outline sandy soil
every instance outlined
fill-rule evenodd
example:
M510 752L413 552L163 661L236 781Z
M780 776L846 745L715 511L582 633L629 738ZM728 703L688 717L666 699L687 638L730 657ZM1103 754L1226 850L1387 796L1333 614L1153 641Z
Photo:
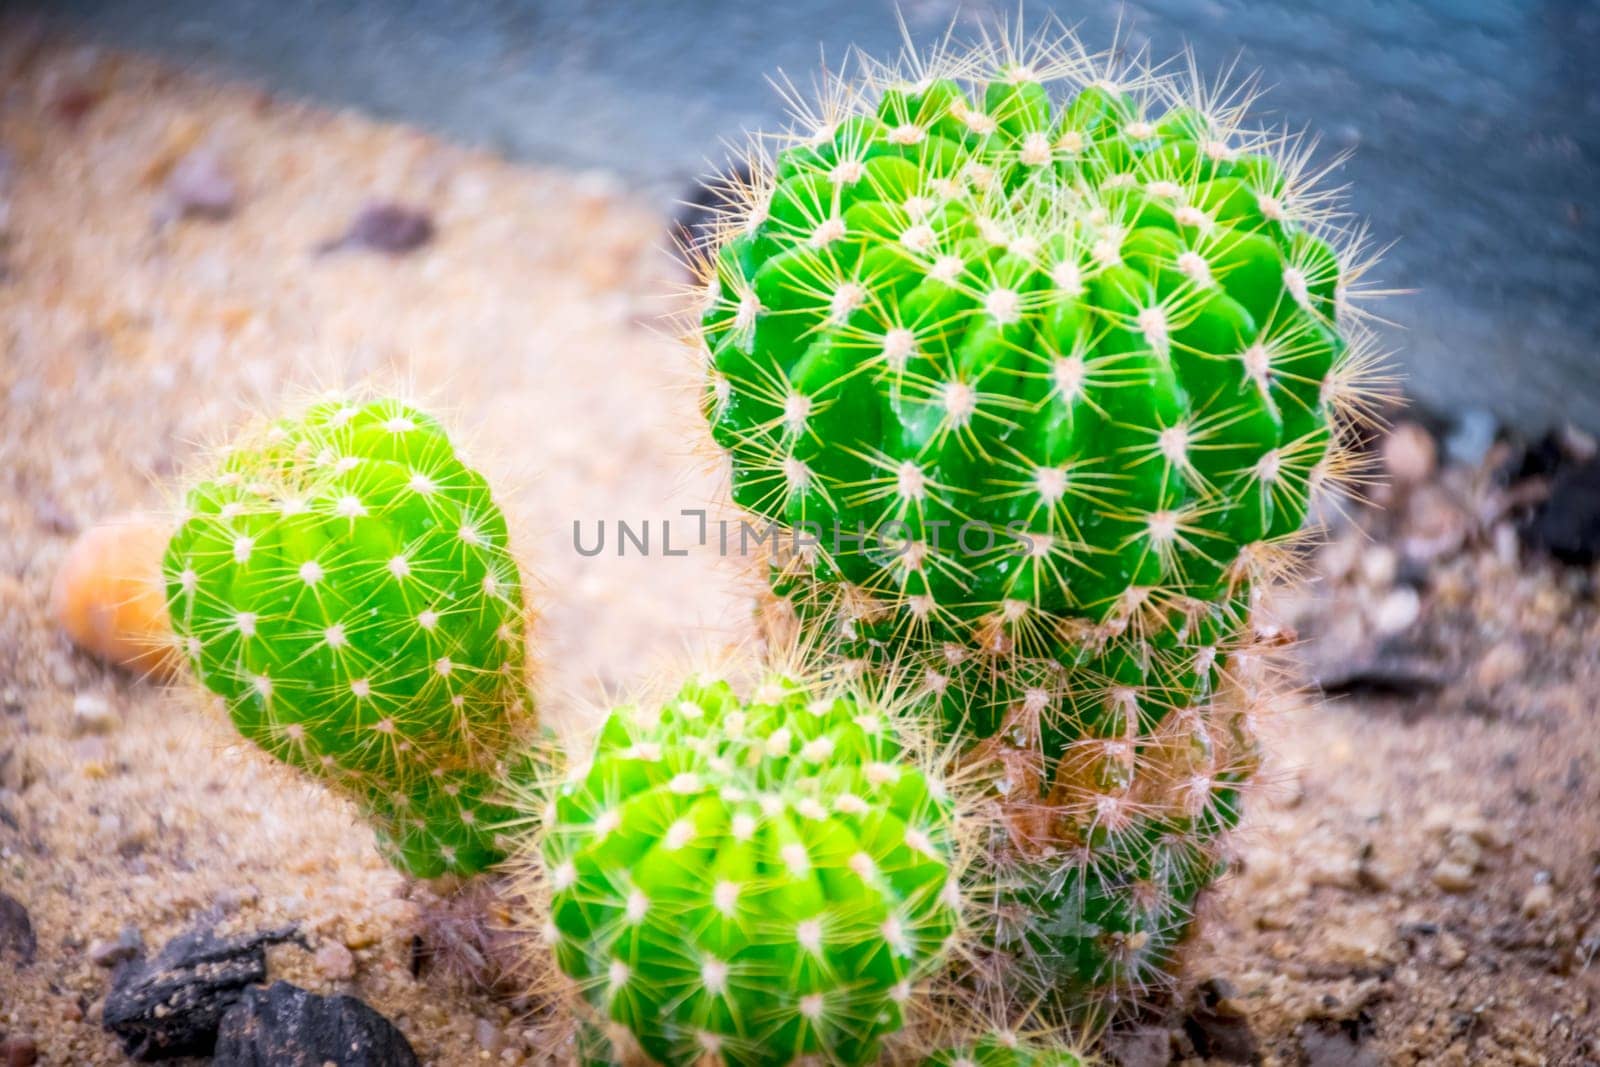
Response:
M451 147L408 129L292 104L134 59L40 38L26 23L0 20L0 804L0 889L27 906L39 943L32 964L0 956L0 1034L33 1041L44 1064L124 1062L98 1018L110 971L95 960L130 925L154 948L213 908L232 929L298 922L314 950L273 949L273 974L321 991L352 991L395 1020L428 1064L547 1062L536 1023L439 967L413 974L411 950L427 900L386 868L345 808L234 745L197 695L130 678L75 652L48 614L50 579L75 530L107 514L162 505L169 482L231 423L293 390L376 377L408 384L461 425L494 476L540 578L543 707L557 717L687 651L738 639L748 610L740 567L702 550L683 558L582 558L572 548L573 520L666 519L716 498L715 480L684 447L693 413L686 356L651 327L677 278L660 248L665 222L604 176L551 173ZM1490 490L1462 470L1392 494L1391 511L1344 530L1315 558L1320 581L1281 611L1304 637L1307 671L1361 691L1345 700L1286 699L1276 726L1277 782L1252 805L1236 876L1218 893L1177 1002L1111 1047L1128 1067L1188 1059L1283 1064L1579 1064L1600 1059L1597 887L1600 859L1600 624L1591 575L1520 559ZM430 212L438 237L408 256L314 251L372 199L399 200ZM231 219L166 221L168 172L196 147L220 159L239 186ZM1397 695L1360 695L1398 659L1410 666Z

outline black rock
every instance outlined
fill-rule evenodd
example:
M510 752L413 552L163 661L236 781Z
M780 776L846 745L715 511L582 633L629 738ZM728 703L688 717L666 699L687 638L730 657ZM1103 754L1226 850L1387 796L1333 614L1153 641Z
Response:
M266 946L296 939L293 927L233 938L220 938L208 927L184 933L167 944L154 960L134 959L117 966L105 1001L102 1019L104 1027L119 1037L128 1056L143 1061L209 1053L215 1045L218 1027L225 1012L239 999L246 987L266 980Z
M418 1067L419 1061L404 1036L390 1021L358 999L343 995L324 997L279 980L268 987L252 987L224 1015L216 1041L213 1067L323 1067L326 1063L342 1067Z
M1225 982L1214 979L1201 984L1197 992L1198 1003L1184 1020L1183 1029L1201 1057L1237 1064L1259 1064L1262 1057L1259 1044L1247 1019L1232 1012L1230 1002L1232 992Z
M1374 695L1410 697L1442 688L1453 680L1454 675L1446 665L1420 655L1383 649L1371 656L1325 666L1316 672L1316 681L1326 695Z
M1548 496L1530 518L1523 531L1527 544L1571 565L1588 566L1600 557L1600 458L1593 458L1585 462L1562 467L1551 483Z
M27 908L10 895L0 892L0 955L8 949L14 952L20 964L26 965L33 961L37 947L36 937Z

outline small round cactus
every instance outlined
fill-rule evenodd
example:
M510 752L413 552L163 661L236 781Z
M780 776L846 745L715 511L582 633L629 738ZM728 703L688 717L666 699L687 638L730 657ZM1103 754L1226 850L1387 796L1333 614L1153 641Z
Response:
M591 759L560 787L542 827L542 871L550 897L544 938L597 1015L663 1065L690 1064L712 1055L729 1065L779 1065L809 1057L838 1064L876 1063L882 1041L901 1027L905 1002L945 955L961 924L954 808L936 779L907 759L890 712L851 695L824 695L788 677L773 674L747 703L725 682L695 678L662 705L623 706L609 714Z
M1088 1067L1089 1061L1078 1054L1066 1049L1023 1040L1008 1032L996 1032L984 1036L976 1041L954 1046L931 1054L922 1062L922 1067Z
M525 687L524 610L518 566L509 550L507 525L482 476L464 464L438 421L395 399L356 402L342 397L316 403L298 417L275 422L229 447L216 470L188 492L184 519L169 543L163 568L173 628L201 683L221 697L239 733L275 757L344 791L371 817L384 850L398 867L421 877L475 873L504 856L496 829L511 813L496 801L505 758L532 714Z
M1088 54L1070 36L1029 42L1006 33L998 46L867 69L861 84L830 83L823 104L770 153L759 148L700 258L706 295L693 331L706 359L705 419L730 463L732 499L750 514L790 532L772 569L773 620L859 669L893 674L941 709L947 732L997 764L1011 832L999 849L998 925L991 940L1058 1000L1096 1004L1150 988L1172 966L1202 891L1223 870L1221 835L1239 816L1238 788L1255 770L1252 596L1289 566L1313 497L1350 473L1350 434L1372 403L1372 337L1354 300L1366 264L1297 140L1246 125L1247 93L1218 92Z

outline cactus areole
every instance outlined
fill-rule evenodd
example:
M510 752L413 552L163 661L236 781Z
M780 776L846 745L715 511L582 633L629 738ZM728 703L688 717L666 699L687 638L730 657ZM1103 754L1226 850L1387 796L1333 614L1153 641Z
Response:
M279 759L342 790L373 820L382 848L399 868L420 876L475 873L503 856L495 828L511 814L495 801L504 759L529 712L524 686L523 604L518 566L509 551L507 525L482 476L462 463L445 431L435 419L397 400L358 403L340 398L317 403L298 418L278 421L229 448L216 471L187 493L186 516L167 547L165 575L173 626L200 682L221 697L240 734Z
M1351 468L1345 441L1370 402L1371 335L1352 301L1363 264L1343 222L1307 168L1308 146L1246 125L1247 92L1222 93L1087 54L1073 39L1007 40L973 52L866 68L861 83L833 82L773 154L759 148L699 257L706 290L695 333L706 359L705 419L729 459L734 502L795 535L771 574L777 612L819 645L864 669L892 669L941 706L946 730L1006 766L1002 787L1013 810L1013 915L994 935L1041 984L1070 998L1144 989L1170 969L1201 890L1222 870L1219 835L1238 818L1238 786L1254 770L1249 613L1252 590L1282 569L1314 496Z

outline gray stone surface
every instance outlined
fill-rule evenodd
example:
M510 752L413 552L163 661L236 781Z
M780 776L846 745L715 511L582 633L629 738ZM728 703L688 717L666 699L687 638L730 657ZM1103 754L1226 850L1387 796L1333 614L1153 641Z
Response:
M1190 41L1204 71L1233 62L1264 70L1273 119L1319 133L1329 148L1356 152L1341 174L1378 242L1397 241L1379 280L1417 292L1387 305L1410 390L1427 403L1448 409L1484 408L1533 428L1564 418L1600 428L1600 145L1600 5L1592 0L1355 0L1334 4L1296 0L1034 0L1028 11L1056 10L1093 42L1109 42L1120 15L1126 39L1166 56ZM804 82L822 54L839 61L851 43L881 54L899 42L893 4L885 0L828 0L771 4L737 0L411 0L405 3L374 0L32 0L99 37L255 77L274 87L408 119L524 159L612 169L664 199L678 194L706 159L720 159L719 140L776 120L780 103L765 78L780 67ZM955 10L949 0L902 0L906 21L918 41L935 39ZM962 7L964 19L1015 4L978 0Z

